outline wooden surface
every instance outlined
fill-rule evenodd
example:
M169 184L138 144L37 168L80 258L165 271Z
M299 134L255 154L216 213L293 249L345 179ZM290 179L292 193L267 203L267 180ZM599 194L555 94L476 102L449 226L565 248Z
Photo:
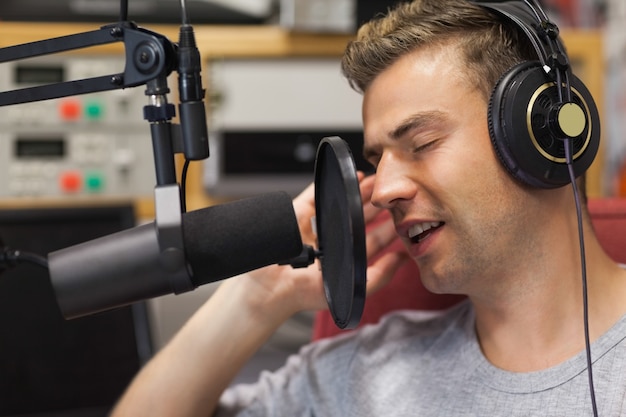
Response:
M216 57L268 57L291 56L324 56L341 55L350 36L346 35L332 35L294 34L276 26L208 26L196 25L194 29L198 47L203 58L208 59ZM100 24L0 22L0 47L3 47L100 29ZM162 35L175 42L178 40L178 27L173 25L153 25L145 24L139 26ZM120 42L82 51L82 53L118 53L124 50Z

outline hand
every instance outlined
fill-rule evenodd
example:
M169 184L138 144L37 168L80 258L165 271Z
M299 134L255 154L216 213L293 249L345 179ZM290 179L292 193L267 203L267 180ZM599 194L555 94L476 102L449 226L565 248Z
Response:
M295 269L289 266L270 266L247 274L247 278L253 286L256 300L267 308L270 304L281 309L281 316L286 317L300 310L317 310L327 308L324 292L322 276L319 263L316 262L308 267ZM393 224L387 216L387 220L368 229L366 237L366 246L368 260L376 258L368 267L367 293L372 293L381 288L390 281L396 271L407 258L404 251L391 251L381 254L397 237ZM315 213L314 185L310 184L294 201L294 207L304 244L317 247L316 237L313 231L312 223ZM359 174L360 185L365 221L368 225L380 218L381 209L374 207L370 201L374 183L373 178Z

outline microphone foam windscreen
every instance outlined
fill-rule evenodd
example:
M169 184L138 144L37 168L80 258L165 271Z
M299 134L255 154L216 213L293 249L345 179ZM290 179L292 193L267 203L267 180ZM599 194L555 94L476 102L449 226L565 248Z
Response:
M199 285L207 282L226 278L292 258L300 254L302 250L302 242L291 198L286 192L275 192L186 213L183 217L183 228L187 259L192 268L194 284Z

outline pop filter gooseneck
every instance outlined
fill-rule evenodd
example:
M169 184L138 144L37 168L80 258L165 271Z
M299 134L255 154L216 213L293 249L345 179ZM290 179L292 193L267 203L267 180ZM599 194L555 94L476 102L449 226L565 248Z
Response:
M340 138L335 136L322 139L318 148L315 167L315 191L316 223L322 273L326 298L333 320L338 327L344 329L357 327L362 315L365 301L367 261L365 243L365 227L359 183L352 154L347 144Z

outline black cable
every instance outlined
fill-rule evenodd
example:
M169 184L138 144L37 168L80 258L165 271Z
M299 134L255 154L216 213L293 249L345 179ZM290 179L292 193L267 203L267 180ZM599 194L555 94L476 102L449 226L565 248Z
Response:
M535 1L531 0L524 0L524 3L526 3L534 14L538 21L541 23L549 21L549 19L547 15L544 11Z
M564 71L564 75L565 81L567 100L567 103L573 103L572 88L571 88L569 71Z
M186 159L183 166L181 178L181 209L182 213L186 213L186 185L188 169L190 164L190 160Z
M48 269L48 262L46 258L37 254L32 253L28 252L16 251L17 258L19 262L28 263L39 266L43 268Z
M120 22L124 22L128 20L128 0L120 0L120 16L119 20Z
M564 139L566 161L571 182L573 189L577 213L580 254L581 259L582 279L583 305L584 333L586 354L588 377L588 381L590 393L593 412L594 417L598 416L593 377L591 353L589 330L588 291L587 285L586 260L583 230L582 211L580 199L573 166L573 160L572 138Z
M558 97L559 103L564 103L563 84L562 80L561 71L558 69L555 70L556 74L556 82L558 94Z
M189 24L189 17L187 12L186 1L187 0L182 0L180 1L181 5L181 15L182 25L184 26L188 26Z
M0 250L0 272L15 267L21 263L28 263L36 265L48 270L48 262L46 258L42 256L33 253L10 249L11 248L3 247Z
M200 56L196 46L195 36L189 20L186 3L186 0L180 0L181 10L181 23L179 45L179 73L181 77L179 81L179 90L183 101L196 101L201 104L204 96L204 92L201 88L200 75ZM183 214L187 211L186 202L187 177L189 166L191 161L190 157L194 158L197 156L190 150L189 154L185 150L185 161L182 169L181 180L181 209ZM204 108L202 104L202 114L204 114ZM181 115L185 109L181 108ZM206 122L200 124L205 127Z

